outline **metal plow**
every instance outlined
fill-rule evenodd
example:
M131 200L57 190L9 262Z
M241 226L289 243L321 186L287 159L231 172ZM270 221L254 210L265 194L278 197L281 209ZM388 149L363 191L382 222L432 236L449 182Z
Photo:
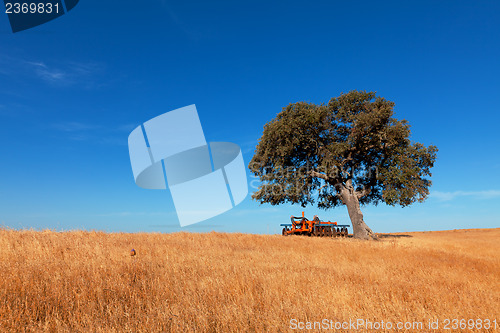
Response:
M300 235L318 237L348 237L348 227L351 225L340 225L336 222L324 221L320 220L318 216L314 216L313 220L309 220L304 216L304 212L302 212L302 216L300 217L291 216L291 223L285 224L280 224L280 226L283 226L282 233L283 236L296 235Z

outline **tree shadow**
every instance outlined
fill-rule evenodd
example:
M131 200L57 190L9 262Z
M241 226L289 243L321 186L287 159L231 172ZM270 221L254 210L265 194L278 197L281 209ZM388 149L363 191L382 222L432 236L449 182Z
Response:
M380 239L391 238L409 238L413 237L413 236L405 234L377 234Z

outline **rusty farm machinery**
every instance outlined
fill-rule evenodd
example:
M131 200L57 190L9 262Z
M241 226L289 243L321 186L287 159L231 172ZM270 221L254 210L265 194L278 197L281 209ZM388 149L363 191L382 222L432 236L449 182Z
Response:
M347 228L351 225L338 225L337 222L321 221L316 214L312 220L310 220L304 216L304 212L302 212L302 216L300 217L291 216L291 223L285 224L280 224L280 226L283 226L282 234L283 236L294 235L301 235L321 237L348 237L348 230Z

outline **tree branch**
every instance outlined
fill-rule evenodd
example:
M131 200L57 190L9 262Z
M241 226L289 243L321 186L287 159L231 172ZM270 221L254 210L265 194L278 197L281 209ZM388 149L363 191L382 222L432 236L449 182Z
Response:
M311 170L308 172L310 176L319 178L325 180L326 184L321 187L322 188L326 186L328 184L334 186L338 191L340 186L342 186L343 182L341 177L331 177L325 174L318 172L314 170Z
M360 191L355 191L356 197L357 195L358 200L365 196L370 194L371 192L371 188L366 188Z
M309 175L313 177L320 178L328 182L331 178L328 175L317 172L318 171L311 170L310 172L309 170Z

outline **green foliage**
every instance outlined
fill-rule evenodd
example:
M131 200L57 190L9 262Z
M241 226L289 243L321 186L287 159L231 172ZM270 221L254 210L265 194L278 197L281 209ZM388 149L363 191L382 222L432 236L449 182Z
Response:
M303 102L291 104L282 109L276 118L267 123L249 168L262 182L258 190L251 197L262 203L270 203L275 205L287 202L302 204L316 204L320 208L330 208L344 203L340 194L342 190L349 190L351 194L356 195L361 204L385 202L386 204L406 206L416 201L422 202L427 197L431 183L426 177L431 176L430 170L436 159L437 148L432 145L428 147L410 141L410 127L406 120L398 120L393 117L394 103L378 96L373 92L351 91L336 98L332 98L327 105L319 105Z

